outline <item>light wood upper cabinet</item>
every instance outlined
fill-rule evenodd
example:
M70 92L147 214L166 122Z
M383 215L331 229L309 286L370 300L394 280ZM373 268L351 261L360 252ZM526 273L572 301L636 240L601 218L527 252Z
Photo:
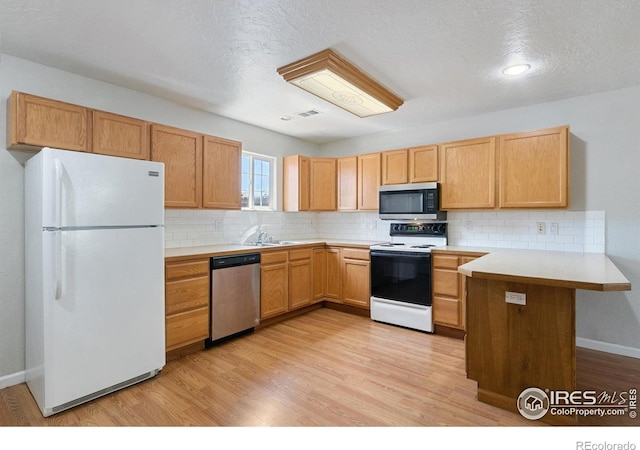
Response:
M313 211L335 211L337 204L336 167L336 158L310 158L310 187L309 194L310 196L309 209Z
M491 137L454 142L441 145L439 149L441 194L441 206L442 210L457 209L494 208L496 204L496 137Z
M358 156L337 158L337 210L358 210L357 196L358 178Z
M403 184L408 182L408 149L399 149L397 150L387 151L381 152L382 170L382 185L399 184Z
M409 183L434 182L438 181L438 145L431 145L429 146L414 147L408 149L408 172Z
M501 208L563 208L568 206L569 188L569 154L568 127L556 127L528 132L503 135L499 136L499 204Z
M204 136L203 163L203 183L202 206L206 208L229 209L241 209L241 188L240 184L241 170L242 144L238 142L210 136Z
M310 198L309 193L310 183L309 179L310 163L309 158L299 155L292 155L283 158L283 207L284 211L308 211Z
M380 153L373 153L369 154L358 155L358 183L357 187L358 193L358 210L378 210L379 206L379 196L378 192L381 181L381 160Z
M151 160L165 163L165 207L190 208L199 208L202 203L202 158L203 136L197 133L175 128L153 124L151 130Z
M141 120L115 114L94 110L92 112L93 134L93 145L92 149L93 153L121 157L148 160L150 155L149 132L149 124Z
M43 147L47 147L86 152L90 151L91 141L91 125L90 110L84 107L13 91L9 100L10 105L9 112L10 127L7 133L7 148L33 150L38 150Z

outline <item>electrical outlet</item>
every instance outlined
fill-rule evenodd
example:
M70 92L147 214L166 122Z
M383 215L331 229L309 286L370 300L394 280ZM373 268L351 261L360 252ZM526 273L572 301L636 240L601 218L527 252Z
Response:
M550 224L550 234L554 235L558 235L559 233L559 223L555 223L555 222Z
M546 234L546 226L545 222L537 222L537 234L540 235Z
M518 293L506 291L505 296L505 302L520 305L526 305L526 294L522 293Z
M223 220L221 219L215 219L214 223L214 227L216 231L219 231L223 229Z
M466 220L464 223L465 227L467 231L472 231L473 227L473 221L471 220Z

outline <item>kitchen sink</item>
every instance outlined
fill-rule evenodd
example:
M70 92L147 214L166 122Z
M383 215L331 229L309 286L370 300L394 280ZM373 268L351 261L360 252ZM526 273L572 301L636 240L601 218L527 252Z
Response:
M242 245L246 245L260 247L267 247L276 246L293 245L304 244L304 242L300 241L293 241L281 240L283 241L263 242L265 243L257 242L248 242Z

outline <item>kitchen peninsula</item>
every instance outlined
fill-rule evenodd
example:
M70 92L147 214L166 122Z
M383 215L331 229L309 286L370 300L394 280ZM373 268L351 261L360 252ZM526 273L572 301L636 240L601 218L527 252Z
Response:
M593 253L575 253L529 250L505 250L494 252L460 266L458 271L467 277L467 313L466 360L467 377L476 381L478 400L506 409L517 411L517 399L524 389L534 387L544 390L564 390L572 393L576 388L576 365L575 320L576 289L603 291L625 291L631 289L631 284L606 255ZM572 418L547 417L548 421L566 422Z

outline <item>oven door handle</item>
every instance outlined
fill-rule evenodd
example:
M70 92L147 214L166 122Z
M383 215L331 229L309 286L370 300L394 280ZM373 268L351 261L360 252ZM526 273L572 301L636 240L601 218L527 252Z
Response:
M429 259L431 258L431 253L420 253L402 252L386 251L382 251L370 250L370 257L398 257L398 256L406 258L418 259L422 258Z

